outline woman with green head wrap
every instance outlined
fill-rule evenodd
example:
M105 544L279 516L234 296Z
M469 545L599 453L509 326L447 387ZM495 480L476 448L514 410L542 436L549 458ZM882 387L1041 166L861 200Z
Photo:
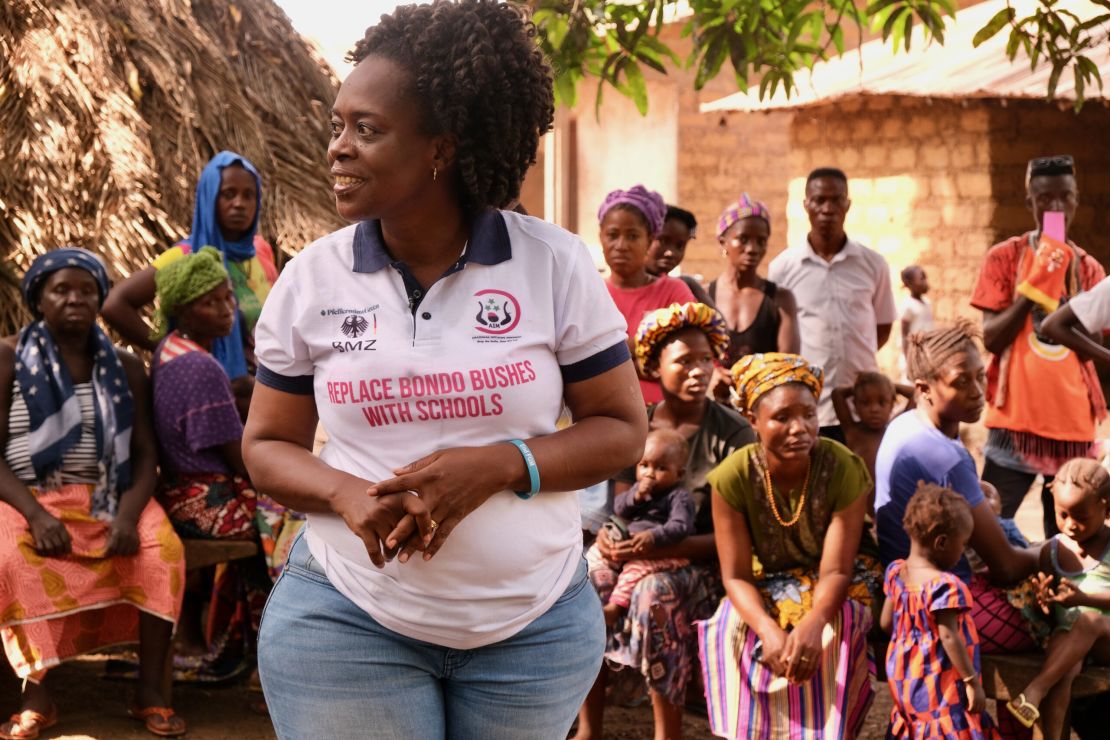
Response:
M156 340L174 328L190 337L189 330L204 341L198 342L210 353L214 340L230 333L236 307L228 273L217 250L211 247L204 247L199 252L185 256L161 270L155 277L157 305L155 316L155 329L152 339ZM190 325L189 329L180 329L177 325L181 320Z
M275 553L273 541L285 518L283 508L256 493L248 479L241 452L243 425L229 378L212 353L214 342L232 332L237 304L220 252L207 246L196 253L186 255L157 272L156 332L164 334L152 358L152 374L155 428L161 452L161 478L157 496L181 535L192 538L265 539L261 552ZM224 649L196 670L206 678L215 678L215 665L222 670L238 669L239 660L229 660L225 650L242 648L242 640L229 639L248 632L230 616L204 639L199 630L199 605L187 600L181 625L183 638L206 653L208 642ZM239 562L217 581L216 589L232 591L231 604L245 585L247 608L256 628L261 606L273 583L261 554L257 561ZM190 615L189 606L196 606L196 615ZM222 620L210 620L210 626Z

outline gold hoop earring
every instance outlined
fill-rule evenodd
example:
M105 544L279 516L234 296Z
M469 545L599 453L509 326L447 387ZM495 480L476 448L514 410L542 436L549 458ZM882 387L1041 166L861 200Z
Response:
M438 166L434 166L433 169L433 181L437 181L438 171Z

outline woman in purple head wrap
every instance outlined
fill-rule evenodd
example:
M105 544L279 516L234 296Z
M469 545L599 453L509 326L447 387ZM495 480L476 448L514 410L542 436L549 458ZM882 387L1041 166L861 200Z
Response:
M766 255L771 230L770 213L764 204L743 193L738 200L726 207L718 220L717 233L723 256L727 261L725 270L709 287L709 294L726 320L730 337L729 355L726 367L730 367L746 355L771 352L798 353L800 349L800 338L797 321L795 297L790 291L760 277L756 272ZM720 400L726 400L732 383L727 373L719 373L713 385L714 394Z
M662 227L666 213L666 204L659 194L640 185L627 189L609 192L599 209L600 239L610 275L606 282L611 296L626 320L630 341L641 321L648 312L677 303L682 304L696 301L690 290L682 281L664 275L654 276L647 272L647 254L653 238ZM640 384L646 403L656 403L662 400L662 394L657 381L641 377Z

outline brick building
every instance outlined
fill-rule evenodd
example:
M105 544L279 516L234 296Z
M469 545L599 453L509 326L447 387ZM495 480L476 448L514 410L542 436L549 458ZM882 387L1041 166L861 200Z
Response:
M767 203L773 212L772 255L803 238L809 226L802 208L803 179L814 166L837 165L849 173L852 206L846 227L851 235L885 255L895 275L906 264L921 263L930 274L937 317L941 321L961 315L979 318L967 304L984 253L992 244L1034 226L1024 204L1024 166L1030 157L1068 152L1077 158L1082 205L1071 235L1080 244L1110 265L1110 243L1103 237L1110 200L1110 150L1101 139L1110 128L1110 111L1104 99L1091 99L1078 114L1071 109L1066 78L1057 92L1065 102L1049 104L1032 96L1044 94L1047 72L1029 73L1027 63L1010 64L1003 55L1004 34L974 50L969 39L997 10L993 0L960 11L943 47L928 47L915 37L915 52L894 54L880 41L870 41L845 57L815 66L812 77L798 80L802 95L759 101L757 96L738 93L726 70L704 90L695 92L687 69L649 77L650 111L641 118L630 103L609 92L597 120L592 91L583 90L578 110L562 114L556 133L548 142L546 188L548 216L597 243L595 209L607 190L641 181L694 212L704 227L689 249L683 271L710 279L720 273L723 260L713 232L718 211L744 189ZM893 341L880 358L885 368L894 369ZM1101 59L1104 78L1110 79L1110 60Z

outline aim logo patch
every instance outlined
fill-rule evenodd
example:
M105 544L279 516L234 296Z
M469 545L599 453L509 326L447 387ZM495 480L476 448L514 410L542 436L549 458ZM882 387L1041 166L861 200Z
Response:
M520 320L520 305L516 298L508 292L496 289L488 289L477 292L474 296L477 302L476 324L474 328L483 333L493 335L504 335L516 328Z

